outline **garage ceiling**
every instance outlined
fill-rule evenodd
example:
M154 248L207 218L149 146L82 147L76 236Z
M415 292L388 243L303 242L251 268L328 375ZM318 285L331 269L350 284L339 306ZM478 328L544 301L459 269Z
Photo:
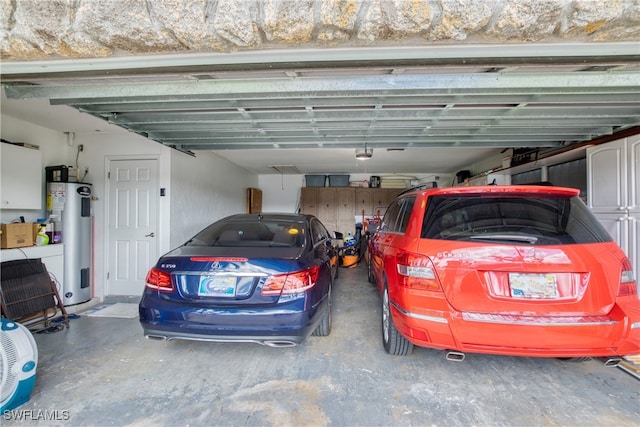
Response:
M373 150L369 171L419 172L394 163L403 158L427 172L453 172L463 165L511 148L556 150L640 126L640 50L637 44L610 44L526 46L469 46L447 50L420 48L261 52L216 56L170 56L104 61L61 61L3 64L2 79L8 100L49 100L50 106L67 106L175 149L189 153L210 149L257 173L297 173L334 172L355 163L355 150ZM446 165L434 158L445 153L457 152ZM375 167L374 158L384 160ZM269 166L294 166L285 169Z

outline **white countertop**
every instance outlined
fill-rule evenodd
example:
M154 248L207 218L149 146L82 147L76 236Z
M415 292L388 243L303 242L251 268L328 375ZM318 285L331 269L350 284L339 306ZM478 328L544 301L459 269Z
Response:
M64 244L52 244L50 245L24 247L20 248L4 249L0 250L0 261L6 261L29 258L43 258L57 256L62 256L64 252Z

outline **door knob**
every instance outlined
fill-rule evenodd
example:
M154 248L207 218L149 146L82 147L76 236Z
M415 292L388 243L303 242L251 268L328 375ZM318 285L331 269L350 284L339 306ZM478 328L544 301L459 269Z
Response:
M147 237L155 237L155 236L154 232L152 232L146 235L144 236Z

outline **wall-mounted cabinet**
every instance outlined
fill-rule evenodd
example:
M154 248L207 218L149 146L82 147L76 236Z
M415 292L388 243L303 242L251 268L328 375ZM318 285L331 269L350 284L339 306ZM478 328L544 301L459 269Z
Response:
M257 188L247 188L247 213L262 213L262 191Z
M336 230L337 224L336 188L323 188L318 190L318 216L327 228L328 230L332 231Z
M355 188L355 214L362 214L363 212L367 215L373 214L373 200L374 196L373 191L376 191L378 189L368 188ZM379 193L384 194L384 191Z
M395 188L391 189L373 188L355 188L356 208L356 215L360 215L364 213L366 215L384 215L385 212L388 206L398 194L405 190Z
M300 211L303 213L318 216L318 192L319 188L307 187L301 187L300 206Z
M588 204L591 210L616 241L627 254L636 272L640 269L640 135L623 139L587 149L587 168Z
M347 232L355 229L354 212L354 193L352 188L346 187L336 189L336 216L337 222L335 231L340 231Z
M362 188L357 187L305 187L301 188L300 208L302 213L316 215L330 231L339 231L345 234L355 231L356 218L363 215L370 216L378 215L383 216L387 207L398 193L404 189Z
M42 156L39 150L6 143L2 143L0 147L0 208L5 209L19 209L23 210L42 209L43 201L43 179Z

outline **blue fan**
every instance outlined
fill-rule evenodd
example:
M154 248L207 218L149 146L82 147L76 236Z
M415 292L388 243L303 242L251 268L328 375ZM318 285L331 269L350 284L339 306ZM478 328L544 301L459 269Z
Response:
M36 372L38 353L35 341L31 333L25 326L2 317L0 339L1 343L0 354L0 413L17 407L28 401L36 380Z

